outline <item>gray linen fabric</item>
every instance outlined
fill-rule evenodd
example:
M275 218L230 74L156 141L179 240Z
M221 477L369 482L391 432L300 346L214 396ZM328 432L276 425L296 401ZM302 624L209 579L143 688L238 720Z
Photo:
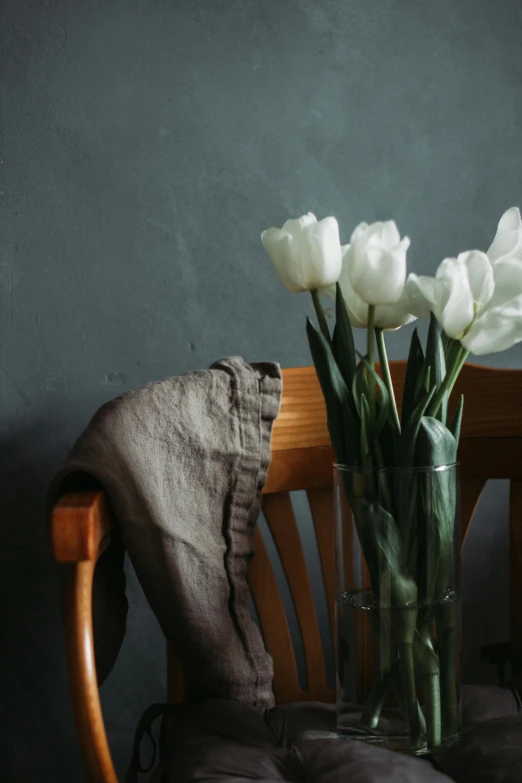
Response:
M64 489L83 485L86 476L97 481L106 491L123 541L148 600L183 667L190 696L226 698L261 707L272 707L272 662L248 610L247 566L252 553L252 536L259 510L270 457L271 428L279 408L282 380L278 364L248 364L236 357L215 363L212 368L161 381L127 393L101 407L76 443L50 488L49 507ZM96 589L100 612L110 615L104 624L110 641L98 640L98 649L107 652L108 660L100 662L99 679L104 679L115 659L124 633L125 605L107 591ZM119 556L114 549L107 555L112 571ZM104 581L104 555L101 559L98 585ZM107 613L107 602L120 607ZM121 567L118 588L122 597Z

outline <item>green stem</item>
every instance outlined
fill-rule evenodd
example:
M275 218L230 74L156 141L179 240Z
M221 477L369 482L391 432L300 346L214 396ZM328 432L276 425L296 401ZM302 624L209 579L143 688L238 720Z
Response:
M375 318L375 306L370 304L368 309L367 338L368 341L367 346L368 361L374 368L375 360L374 352ZM373 426L375 419L375 382L370 377L368 388L368 401L370 413L370 418Z
M373 729L377 727L380 715L388 689L392 681L393 675L393 670L383 671L376 671L372 685L361 719L361 725L366 728Z
M393 671L397 670L398 662L396 648L391 635L391 615L388 610L374 612L369 612L369 618L372 630L374 653L379 666L375 670L371 689L366 702L361 719L361 724L368 729L373 729L377 727L379 718L387 691L392 679Z
M399 650L399 659L404 700L411 749L419 748L421 737L420 725L416 690L413 652L412 643L401 643L398 644Z
M426 691L425 695L426 705L427 742L428 750L434 750L440 746L441 742L441 699L439 673L424 676L424 681L426 685Z
M449 396L464 364L469 354L465 348L461 347L457 354L453 365L448 371L438 391L435 395L427 411L426 415L433 417L437 415L441 404L446 394Z
M331 338L323 308L321 304L319 293L317 289L312 289L310 292L311 294L320 329L320 330L330 345L331 345Z
M446 367L452 365L455 358L458 354L460 352L461 346L460 342L452 338L450 338L443 332L443 344L445 359Z
M388 391L394 421L396 428L399 433L401 429L394 390L389 367L384 337L384 330L380 328L377 328L375 333L380 364L384 382Z
M402 683L399 672L392 672L393 682L397 698L404 714L406 714L406 710L405 701ZM419 730L422 737L426 732L426 723L423 711L417 700L417 711L419 723Z
M439 641L440 682L442 707L442 735L444 739L449 739L458 733L459 725L458 703L456 685L455 658L455 626L438 630Z

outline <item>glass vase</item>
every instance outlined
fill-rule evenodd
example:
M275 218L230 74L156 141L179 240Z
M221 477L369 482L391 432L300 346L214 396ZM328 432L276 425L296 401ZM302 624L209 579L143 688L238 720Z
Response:
M368 472L335 465L336 597L337 732L340 737L355 739L412 754L434 753L455 740L460 732L460 556L458 467L454 464L435 468L387 469Z

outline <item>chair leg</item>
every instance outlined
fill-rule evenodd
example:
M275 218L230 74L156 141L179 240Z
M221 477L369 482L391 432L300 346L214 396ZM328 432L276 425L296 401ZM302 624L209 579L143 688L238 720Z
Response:
M91 780L95 783L118 783L109 748L102 713L96 673L93 636L92 613L92 590L94 571L97 562L91 560L84 560L69 566L70 570L66 594L67 657L73 707L80 743Z

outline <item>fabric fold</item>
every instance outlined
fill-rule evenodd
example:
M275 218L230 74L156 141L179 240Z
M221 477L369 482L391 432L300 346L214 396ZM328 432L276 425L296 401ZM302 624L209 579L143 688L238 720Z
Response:
M49 490L49 509L66 487L80 487L94 479L107 493L119 533L148 600L184 670L188 691L193 698L226 698L261 707L272 706L273 665L248 609L247 565L252 554L252 538L269 463L271 428L279 409L282 380L278 364L249 364L234 356L204 370L161 381L127 393L101 407L77 441ZM109 587L105 576L105 591L95 590L101 612L111 589L118 589L120 612L111 612L112 628L103 632L113 634L113 644L97 640L98 649L111 651L106 660L98 661L99 680L103 680L111 669L123 635L121 625L125 620L125 599L121 581Z

